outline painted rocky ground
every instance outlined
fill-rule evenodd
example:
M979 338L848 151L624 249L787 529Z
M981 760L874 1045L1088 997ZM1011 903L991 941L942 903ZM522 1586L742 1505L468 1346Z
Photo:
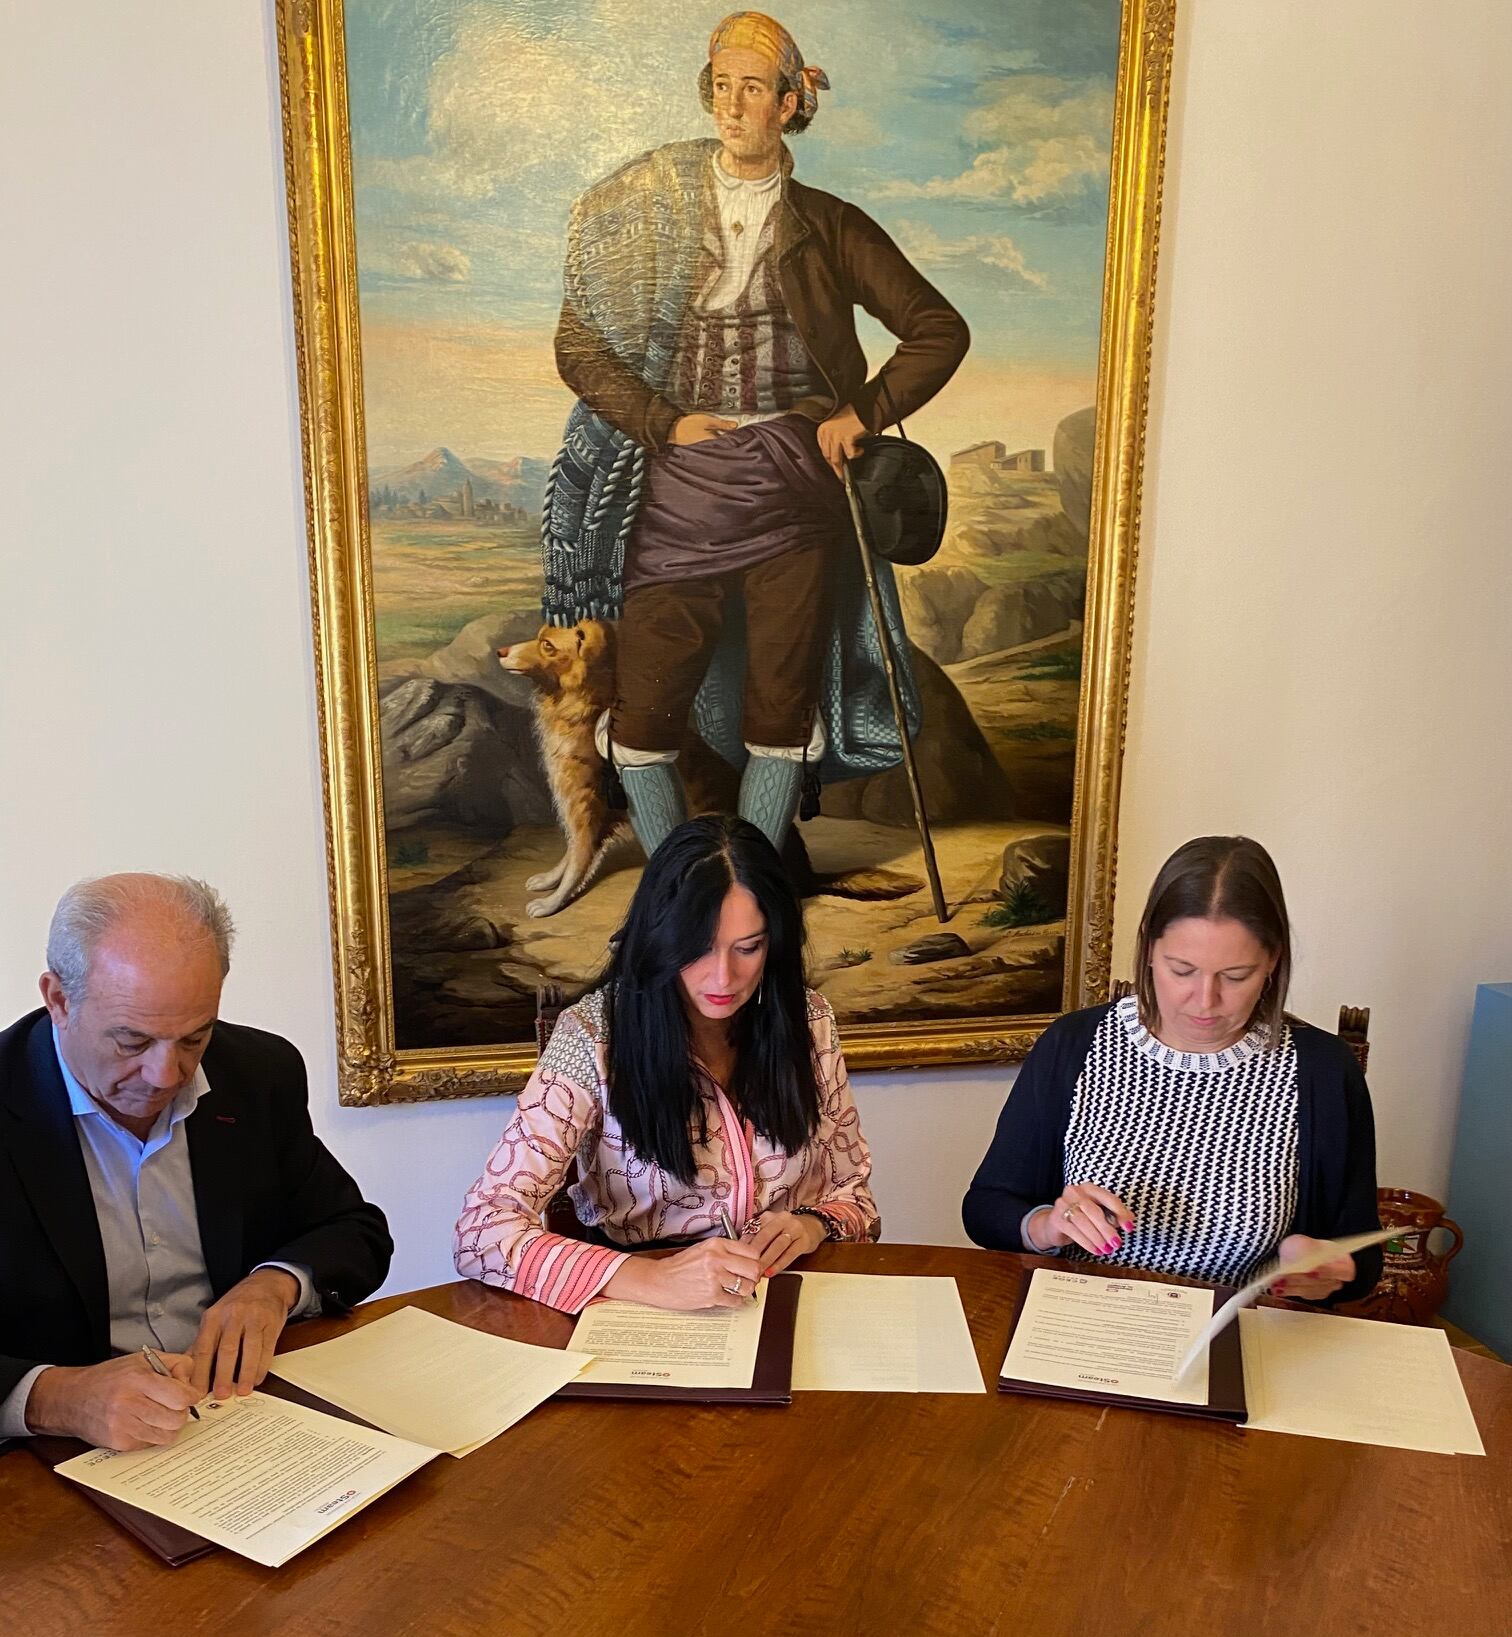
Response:
M813 975L846 1020L871 1023L1054 1010L1060 995L1067 830L1074 763L1090 456L1090 413L1065 422L1056 437L1055 474L952 473L952 529L934 561L899 578L926 714L917 748L950 915L944 927L934 917L901 770L825 790L823 815L800 829L816 877L881 866L917 881L917 891L886 902L862 902L820 890L805 901ZM469 531L463 524L376 523L373 531L397 1019L400 1046L483 1044L529 1035L538 984L555 980L572 992L591 982L639 875L640 857L632 842L589 893L551 918L529 918L524 880L556 858L561 844L535 745L527 685L497 668L493 650L534 632L534 549L527 530Z

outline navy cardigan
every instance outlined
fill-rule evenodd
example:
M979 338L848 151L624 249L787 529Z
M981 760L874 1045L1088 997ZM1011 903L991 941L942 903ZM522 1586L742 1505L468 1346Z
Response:
M963 1222L970 1239L986 1248L1027 1251L1020 1232L1022 1218L1034 1207L1053 1202L1065 1187L1064 1148L1074 1090L1097 1029L1111 1007L1103 1005L1064 1015L1048 1028L1028 1054L999 1117L994 1138L963 1202ZM1296 1211L1287 1232L1327 1239L1378 1228L1373 1115L1364 1077L1350 1049L1337 1037L1307 1024L1291 1021L1298 1073L1298 1183ZM1355 1254L1356 1277L1329 1300L1350 1301L1370 1292L1379 1277L1383 1254L1379 1246Z

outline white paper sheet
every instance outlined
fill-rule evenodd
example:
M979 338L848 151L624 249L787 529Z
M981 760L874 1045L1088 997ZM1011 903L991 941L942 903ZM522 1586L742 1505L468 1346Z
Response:
M986 1391L955 1280L949 1277L929 1277L804 1273L795 1334L793 1389L878 1392L982 1393Z
M1269 1263L1248 1283L1226 1301L1191 1345L1176 1371L1177 1379L1242 1309L1252 1306L1281 1273L1280 1264L1274 1261ZM1401 1229L1382 1229L1319 1244L1299 1259L1287 1262L1285 1270L1287 1276L1309 1273L1342 1255L1352 1255L1359 1250L1385 1241L1399 1234Z
M275 1357L271 1372L397 1436L462 1457L518 1422L580 1372L588 1362L587 1355L533 1346L478 1331L410 1305L332 1340Z
M581 1315L569 1344L572 1351L593 1356L579 1378L583 1382L698 1388L751 1388L766 1301L767 1283L758 1283L756 1299L735 1308L715 1308L690 1312L678 1312L612 1299L592 1303Z
M1202 1405L1208 1402L1208 1363L1205 1355L1179 1383L1174 1378L1177 1364L1212 1314L1213 1292L1148 1281L1136 1281L1041 1268L1033 1272L1028 1293L1001 1371L1001 1377L1101 1394L1113 1394L1180 1404Z
M58 1465L57 1473L177 1524L268 1567L277 1567L343 1522L440 1452L256 1392L246 1398L202 1404L200 1421L189 1421L170 1446L126 1453L97 1449Z
M1246 1428L1433 1452L1484 1455L1484 1449L1446 1337L1442 1331L1318 1313L1258 1308L1239 1314L1249 1414Z

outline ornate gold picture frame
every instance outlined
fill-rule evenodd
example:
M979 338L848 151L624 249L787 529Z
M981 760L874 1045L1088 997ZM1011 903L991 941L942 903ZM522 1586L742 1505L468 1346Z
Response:
M958 744L921 749L926 798L939 805L949 918L931 937L913 821L882 799L830 795L810 834L815 880L843 883L849 863L830 838L865 834L873 850L853 862L917 876L907 910L810 899L818 982L836 1003L850 1066L866 1069L1019 1059L1054 1014L1106 996L1174 0L919 0L868 44L842 32L858 7L798 0L781 19L829 73L813 131L793 140L795 174L856 198L971 322L974 348L959 376L909 427L948 465L955 533L931 568L898 571L916 670L938 693L942 676L971 706L964 723L996 789L1023 791L1059 776L1056 823L1038 811L990 836L947 771L971 760ZM548 444L519 421L521 447L451 448L452 433L395 399L400 364L440 369L439 311L469 375L431 404L487 396L544 417L572 400L547 369L550 330L478 314L527 314L560 268L560 244L576 189L660 139L669 92L622 97L625 131L582 126L597 168L565 178L572 122L593 117L569 78L575 55L632 13L603 0L441 0L447 39L374 39L377 26L402 27L406 8L344 0L278 0L283 123L328 849L341 1101L356 1105L513 1092L535 1062L530 980L561 977L523 938L541 934L513 870L549 853L550 821L471 795L472 808L417 823L399 726L435 698L519 723L528 704L494 703L494 647L524 646L524 603L490 576L490 552L519 563ZM1039 381L1033 425L1014 407L988 416L1000 313L1050 348L1082 346L1087 405L1078 415L1069 365L1030 360L1003 379ZM499 602L486 619L464 598L426 623L387 589L416 562L486 581ZM633 881L633 857L546 924L558 943L598 947ZM694 79L718 8L678 4L654 24L687 35L689 136L703 136ZM1026 626L1020 584L1078 581L1085 556L1084 598ZM942 65L913 104L899 93L905 25ZM508 130L516 84L535 169L470 179L466 156L508 168L519 156ZM936 593L945 573L979 589L950 630ZM918 168L885 175L876 168L916 120ZM479 834L513 824L515 856L481 858ZM463 762L475 785L503 755L492 742ZM479 382L477 338L486 326L498 379ZM409 75L407 102L377 107L379 78L390 92ZM892 90L866 107L868 74L886 72ZM488 1037L489 981L497 981L498 1038ZM435 428L427 465L403 460ZM995 521L1016 507L1028 521L1017 534ZM511 200L534 199L528 235ZM628 49L612 72L645 75ZM541 121L561 119L561 140L541 140ZM967 301L995 278L1003 299ZM1056 29L1081 32L1057 55ZM1084 250L1095 222L1099 268Z

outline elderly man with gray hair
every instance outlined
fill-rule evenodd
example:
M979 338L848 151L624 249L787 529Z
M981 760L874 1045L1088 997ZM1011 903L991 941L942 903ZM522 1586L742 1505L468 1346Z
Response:
M296 1047L276 1035L218 1020L233 931L230 914L213 888L186 878L127 873L79 883L65 894L52 917L40 1008L0 1033L0 1438L57 1432L123 1451L171 1442L200 1397L248 1393L262 1380L286 1321L353 1305L382 1283L393 1251L385 1220L315 1135L308 1114L305 1067Z

